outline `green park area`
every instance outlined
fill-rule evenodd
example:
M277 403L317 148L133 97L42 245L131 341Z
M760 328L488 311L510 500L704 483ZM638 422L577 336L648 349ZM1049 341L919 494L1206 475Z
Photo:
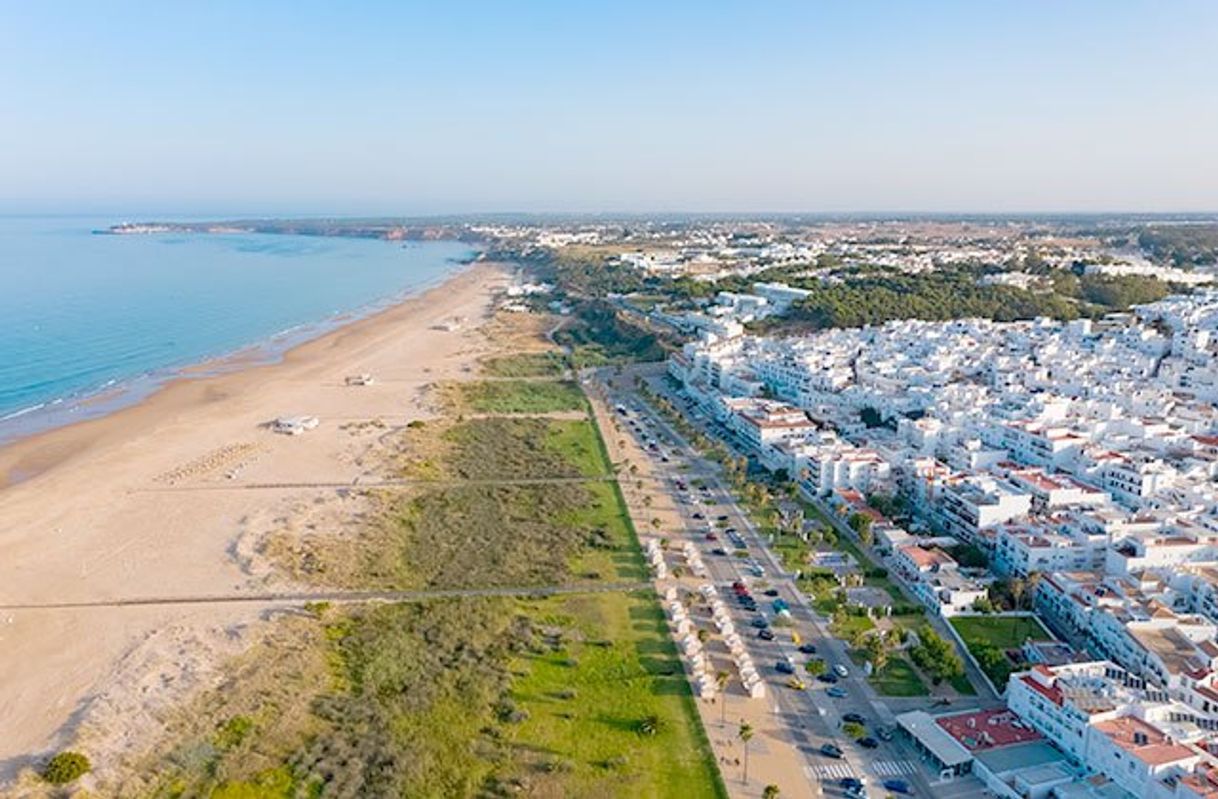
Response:
M587 401L579 387L574 382L566 381L495 380L455 384L454 391L459 409L478 414L536 414L587 410Z
M965 643L970 652L998 690L1002 690L1012 672L1026 665L1022 659L1013 660L1007 655L1008 650L1017 650L1028 640L1052 640L1053 638L1039 621L1033 616L966 616L953 618L949 621Z
M343 796L465 797L566 796L726 797L726 792L659 604L651 592L616 591L548 596L463 596L365 606L318 604L274 629L276 639L229 666L234 678L179 712L169 725L174 734L151 754L147 781L124 788L124 795L237 799ZM362 530L313 535L311 545L285 545L270 553L296 578L353 588L469 589L638 582L647 578L638 542L616 483L603 479L612 469L592 421L480 418L403 429L400 452L422 452L441 482L370 492ZM517 484L520 473L562 476L560 483ZM514 407L544 405L548 400L523 395ZM553 383L536 381L543 398Z

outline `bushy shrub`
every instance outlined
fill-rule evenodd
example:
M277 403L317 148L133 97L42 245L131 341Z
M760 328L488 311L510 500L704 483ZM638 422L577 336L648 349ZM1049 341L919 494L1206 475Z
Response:
M47 782L58 785L63 785L72 782L87 773L91 770L91 763L85 755L72 751L65 751L57 754L50 760L44 769L42 775Z

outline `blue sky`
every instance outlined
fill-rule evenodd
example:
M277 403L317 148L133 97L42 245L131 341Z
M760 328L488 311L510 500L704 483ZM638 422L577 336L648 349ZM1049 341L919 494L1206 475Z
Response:
M979 2L484 2L72 2L0 0L0 210L174 213L437 213L483 211L1218 210L1218 2L1191 2Z

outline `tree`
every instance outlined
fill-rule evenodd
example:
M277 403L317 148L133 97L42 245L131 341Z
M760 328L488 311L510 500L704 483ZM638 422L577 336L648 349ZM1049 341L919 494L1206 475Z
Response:
M856 722L845 722L842 726L843 734L853 739L858 739L866 736L866 730L863 725Z
M46 781L56 785L63 785L72 782L87 773L91 770L91 763L85 755L72 751L64 751L55 755L47 764L42 773L43 777Z
M744 747L744 753L743 782L748 783L748 774L749 742L754 735L754 730L752 726L746 722L742 722L738 732L738 736L743 743Z
M716 683L718 690L721 695L721 725L725 724L726 707L727 701L726 689L730 676L729 672L720 669L716 674Z
M995 610L993 603L988 597L979 597L973 604L973 610L980 613L987 614L992 614Z
M1017 610L1023 608L1027 593L1027 585L1026 581L1015 576L1008 581L1008 588L1013 607Z
M865 547L869 547L875 539L871 529L872 523L871 517L861 513L855 512L848 517L847 524L858 536L861 542Z
M826 662L822 659L816 659L810 660L805 664L805 669L810 676L817 677L826 673L828 668Z
M780 790L778 786L774 784L769 784L764 787L762 795L763 799L777 799L780 795Z
M871 663L874 672L878 672L884 668L888 661L888 643L883 633L876 633L867 637L864 643L864 651L868 659Z
M910 654L916 664L939 680L950 680L963 674L964 670L963 662L950 644L941 637L928 625L923 625L917 632L919 644L910 650Z

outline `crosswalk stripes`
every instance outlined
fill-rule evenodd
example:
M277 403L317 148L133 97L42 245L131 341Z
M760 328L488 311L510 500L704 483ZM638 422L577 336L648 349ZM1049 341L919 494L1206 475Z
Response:
M875 761L871 766L872 771L877 775L883 777L892 777L909 774L913 774L916 770L915 764L908 760L900 760L896 761Z
M846 763L834 763L832 764L818 765L814 767L814 774L819 780L838 779L855 776L854 772L850 765Z

